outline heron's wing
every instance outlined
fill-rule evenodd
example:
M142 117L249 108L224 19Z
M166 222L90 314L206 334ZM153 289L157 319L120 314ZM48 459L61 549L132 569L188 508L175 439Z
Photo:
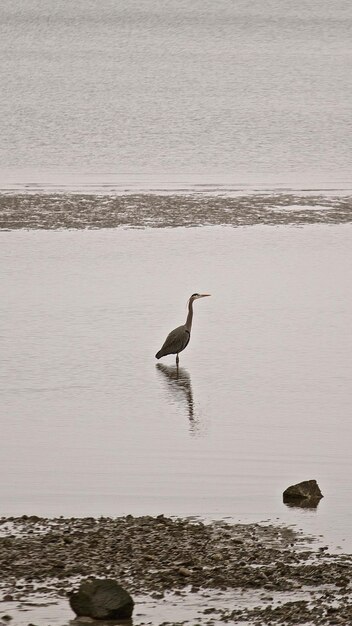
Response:
M165 341L160 351L162 357L163 356L169 354L175 354L182 351L186 347L189 342L190 338L190 334L184 325L183 325L176 328L170 332Z

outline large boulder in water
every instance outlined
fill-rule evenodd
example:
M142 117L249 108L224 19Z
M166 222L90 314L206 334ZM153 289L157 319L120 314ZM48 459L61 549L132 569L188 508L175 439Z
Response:
M323 496L319 487L316 480L310 480L306 481L303 481L297 484L291 486L286 489L283 493L283 499L284 503L291 504L296 504L299 506L307 506L308 502L314 503L313 505L317 506L318 503Z
M77 616L86 616L95 619L129 619L133 613L134 602L129 593L115 581L111 579L95 579L82 582L78 590L71 593L69 598L70 606Z

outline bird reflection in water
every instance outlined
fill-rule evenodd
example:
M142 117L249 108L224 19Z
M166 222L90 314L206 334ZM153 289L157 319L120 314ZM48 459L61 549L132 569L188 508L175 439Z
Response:
M187 408L191 434L194 435L198 434L200 429L200 425L195 414L193 394L190 375L186 369L182 367L167 366L163 364L159 363L156 366L157 370L162 374L167 383L170 390L170 394L173 397L185 400Z

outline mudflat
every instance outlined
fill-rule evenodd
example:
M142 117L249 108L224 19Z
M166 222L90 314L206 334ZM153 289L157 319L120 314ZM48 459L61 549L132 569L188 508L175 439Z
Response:
M205 523L197 519L168 518L162 515L156 516L105 518L44 518L25 515L21 517L3 517L0 521L0 586L4 610L0 608L3 620L15 618L23 602L30 596L61 602L78 584L80 580L92 577L114 578L133 595L143 595L163 603L170 593L186 599L191 594L202 616L197 622L204 624L245 622L252 624L352 624L352 595L351 591L352 556L345 554L330 554L327 547L318 545L291 528L266 524L231 524L224 522ZM225 599L231 589L252 594L258 601L229 606ZM207 602L214 592L218 595L216 603ZM145 623L139 617L134 623ZM156 610L153 623L158 623Z

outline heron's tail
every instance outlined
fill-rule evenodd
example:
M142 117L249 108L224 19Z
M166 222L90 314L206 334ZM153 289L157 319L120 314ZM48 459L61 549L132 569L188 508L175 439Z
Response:
M156 353L155 358L160 359L163 355L164 357L162 350L160 350Z

